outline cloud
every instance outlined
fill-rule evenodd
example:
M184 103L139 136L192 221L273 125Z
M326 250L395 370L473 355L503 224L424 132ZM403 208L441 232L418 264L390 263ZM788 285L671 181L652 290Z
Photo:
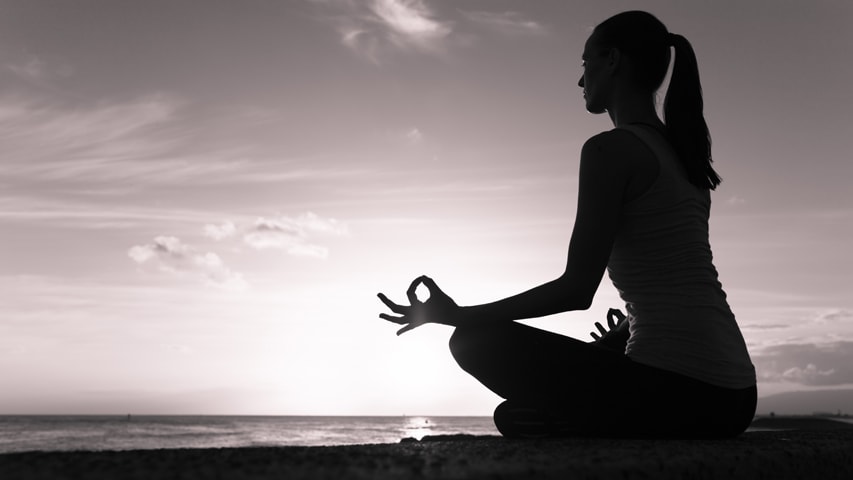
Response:
M159 258L167 258L171 260L164 262L164 268L173 268L169 265L176 262L180 262L187 258L189 254L189 248L181 243L177 237L159 236L155 238L153 243L140 246L134 246L128 251L128 255L135 261L140 264L145 263L152 259Z
M404 41L421 42L444 37L450 33L450 27L432 18L432 14L422 0L374 0L371 4L370 8L383 22L387 27L401 36Z
M30 57L27 61L17 64L13 64L7 65L7 68L20 78L30 81L41 81L46 74L46 64L37 57Z
M244 290L248 288L248 284L243 278L241 274L231 271L217 254L212 252L199 252L176 237L168 236L158 236L150 243L131 247L126 254L138 265L151 267L158 271L180 276L189 275L202 279L206 284L230 290Z
M853 311L844 309L832 309L817 313L815 320L815 322L820 323L849 322L853 322Z
M204 235L217 241L223 241L230 238L239 238L242 243L256 250L263 250L272 249L283 250L290 255L306 257L327 258L329 254L328 248L317 243L321 238L348 236L349 232L348 226L344 223L332 218L324 218L312 212L307 212L294 217L288 216L282 216L270 218L258 217L252 225L240 226L230 220L217 224L206 224L203 229Z
M415 144L422 143L424 136L421 131L417 128L413 128L406 133L405 137L410 143Z
M432 54L443 54L449 44L464 45L470 43L470 36L456 31L453 22L439 17L425 0L366 0L362 1L344 0L314 0L314 4L327 10L329 19L335 24L343 45L377 65L392 52L416 52ZM547 33L546 27L516 11L491 12L487 11L459 11L460 16L469 23L489 29L505 35L541 35Z
M450 23L439 20L423 0L381 0L351 1L339 0L337 1L313 1L316 5L325 7L331 12L329 17L336 25L342 44L374 63L379 63L382 57L393 51L414 51L436 53L442 51L442 42L452 34Z
M741 330L768 330L785 329L791 326L788 324L780 324L782 323L774 324L768 324L751 323L747 324L741 324L740 327Z
M188 121L194 113L190 105L180 98L170 95L154 94L126 101L70 106L31 97L0 95L0 149L3 153L3 178L9 180L10 188L24 192L54 192L58 190L89 195L125 195L129 190L140 191L154 186L186 184L201 186L316 181L365 175L366 169L361 167L303 166L298 159L282 158L279 152L266 152L264 145L244 143L239 135L230 140L226 138L217 146L200 146L195 137L203 133L201 122ZM245 117L270 115L262 110L252 114L240 106L234 115L221 115L245 128Z
M31 55L26 55L5 65L8 70L16 77L28 83L43 86L55 78L67 77L72 74L72 69L67 66L53 64L53 62L49 63L37 56Z
M150 175L171 174L183 167L176 163L166 160L183 139L183 135L167 130L175 121L182 102L172 97L161 95L152 95L122 103L103 103L86 107L64 107L33 99L12 96L0 97L0 146L4 150L4 174L29 180L90 182L101 180L129 180L138 181Z
M233 222L227 221L219 225L208 224L204 226L204 235L218 241L232 236L236 233L237 229L236 225Z
M334 219L325 219L311 212L308 212L296 217L258 218L252 226L244 233L243 238L244 243L255 249L281 249L294 256L303 256L321 258L327 258L329 253L326 247L314 243L314 239L319 236L344 236L350 234L346 225Z
M343 26L339 29L341 36L341 40L344 45L368 59L373 63L379 64L379 57L380 45L378 39L368 30L352 26Z
M760 381L792 383L805 386L833 386L853 384L853 341L839 341L830 343L808 344L797 344L793 343L769 346L752 355L753 362L756 368Z
M737 206L742 205L746 203L745 199L737 195L733 195L726 200L726 203L730 206Z
M349 230L347 225L335 219L329 218L325 219L320 217L312 212L307 212L293 219L287 219L307 232L312 232L329 234L339 236L345 236L349 234Z
M805 368L795 367L790 368L782 373L782 378L787 381L807 385L821 385L823 378L831 377L836 371L835 369L823 370L819 370L815 364L808 364Z
M507 34L542 34L546 32L545 27L536 21L528 19L518 12L507 11L501 12L471 11L462 13L468 20L491 29Z

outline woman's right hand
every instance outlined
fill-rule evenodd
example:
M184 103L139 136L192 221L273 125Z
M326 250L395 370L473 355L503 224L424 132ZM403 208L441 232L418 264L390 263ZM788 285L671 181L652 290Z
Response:
M461 320L462 310L449 296L442 291L432 279L426 276L422 276L415 279L410 285L407 291L407 295L410 305L400 305L390 300L382 293L377 294L379 298L396 316L383 313L378 316L383 319L404 326L396 332L399 335L427 323L436 323L457 326ZM422 283L429 291L429 298L422 303L417 297L416 290Z

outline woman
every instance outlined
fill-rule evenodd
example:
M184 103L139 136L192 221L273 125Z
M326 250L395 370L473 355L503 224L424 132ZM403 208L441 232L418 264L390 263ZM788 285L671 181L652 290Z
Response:
M450 350L461 367L506 400L495 410L495 423L502 434L513 437L567 435L729 437L743 433L754 415L756 403L755 372L740 331L717 278L708 240L710 193L721 181L711 165L710 138L702 112L703 103L695 56L686 38L672 33L650 13L632 11L619 14L598 25L587 41L582 55L584 72L580 82L589 113L607 113L616 128L588 139L581 152L578 208L565 271L559 278L512 297L484 305L460 307L428 277L418 277L408 289L409 305L397 305L381 293L379 297L395 315L381 314L381 318L404 325L399 334L428 322L454 326ZM520 324L517 320L588 308L606 269L627 307L627 319L617 310L609 311L608 329L597 323L596 342L587 343ZM653 95L663 82L673 50L673 70L664 105L665 125L656 114ZM428 301L420 302L414 292L421 283L431 292Z

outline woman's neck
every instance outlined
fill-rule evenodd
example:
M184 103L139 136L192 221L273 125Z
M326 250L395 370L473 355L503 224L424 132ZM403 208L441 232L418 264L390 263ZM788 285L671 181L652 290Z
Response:
M611 106L607 111L615 127L623 126L629 124L645 124L657 127L664 125L658 116L655 107L653 99L647 95L633 94L627 94L620 98L614 99Z

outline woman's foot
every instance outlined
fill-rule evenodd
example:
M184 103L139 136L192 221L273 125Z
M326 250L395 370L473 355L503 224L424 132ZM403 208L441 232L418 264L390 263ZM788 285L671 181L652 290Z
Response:
M498 405L494 413L494 422L498 430L506 438L525 438L529 439L568 436L572 435L570 424L541 409L510 400L507 400Z

